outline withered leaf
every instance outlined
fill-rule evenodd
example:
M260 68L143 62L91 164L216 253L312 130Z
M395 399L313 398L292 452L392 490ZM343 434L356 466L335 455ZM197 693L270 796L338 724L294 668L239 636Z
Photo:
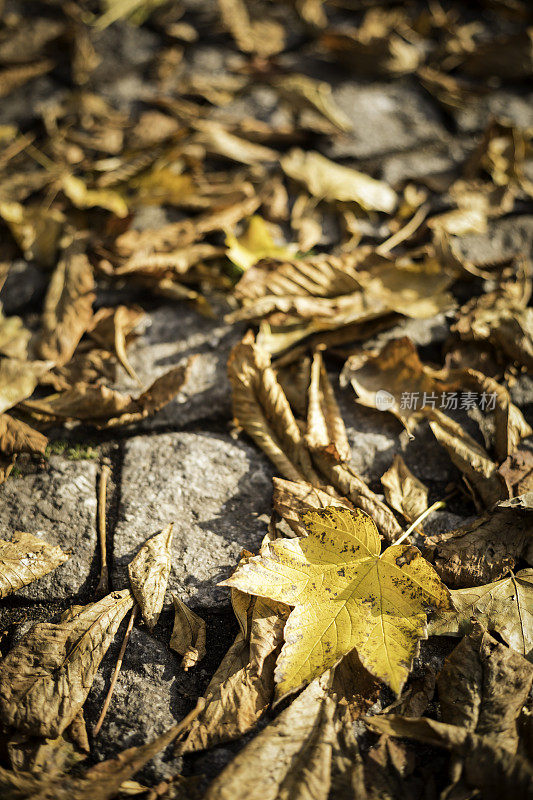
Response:
M380 540L374 521L364 512L330 506L324 510L307 512L305 520L309 536L263 542L259 555L243 559L232 576L221 584L289 604L293 607L285 628L285 641L276 669L277 696L281 698L316 679L355 647L364 667L398 693L407 677L412 659L418 651L420 639L426 636L426 609L431 608L451 608L448 591L432 568L415 547L403 544L390 546L380 555Z
M465 780L470 787L480 789L487 800L498 800L502 797L510 796L527 800L531 795L530 789L533 782L533 769L530 764L520 756L513 756L506 750L494 744L491 739L471 733L462 727L439 722L425 718L410 718L394 715L372 717L366 721L367 726L376 733L415 739L434 746L446 748L464 759Z
M98 428L114 427L139 421L155 413L174 398L184 385L188 376L191 360L185 364L172 369L155 380L153 384L136 398L103 386L79 383L61 394L50 396L41 400L30 401L20 404L20 409L46 424L67 419L82 421Z
M0 540L0 599L31 583L47 574L66 561L68 557L60 548L49 544L38 537L26 532L15 532L12 537L11 541Z
M499 503L491 512L487 512L473 521L454 530L427 538L425 552L444 582L449 586L459 588L480 585L505 576L522 558L533 564L533 551L532 504L533 496L529 493L513 500Z
M264 598L258 598L233 590L232 597L234 607L241 629L210 682L205 693L205 708L193 724L190 733L178 750L183 753L204 749L239 737L253 728L269 706L274 694L274 669L277 655L283 640L283 630L288 611L286 605Z
M274 78L273 85L289 102L305 107L309 107L318 112L342 131L349 131L352 127L350 120L337 105L334 100L331 86L324 81L317 81L303 74L290 74Z
M396 454L391 466L384 474L381 479L384 488L385 498L390 505L404 516L407 521L412 522L424 512L428 506L428 489L409 469L400 455Z
M11 316L5 317L2 312L0 304L0 354L4 356L11 357L23 360L27 357L27 350L31 335L30 331L25 327L21 318L17 316Z
M153 536L143 545L134 558L128 565L129 578L132 591L141 609L143 619L150 630L156 625L163 606L171 565L172 523L161 532Z
M229 800L238 796L245 796L251 800L276 800L281 797L301 798L312 797L317 800L327 800L329 791L332 751L335 734L333 721L336 705L328 691L332 676L328 673L308 686L300 696L242 750L208 788L205 800Z
M228 232L226 236L227 256L238 268L244 272L261 260L270 258L282 261L295 255L297 249L295 245L280 245L276 244L269 226L263 218L258 215L253 215L250 220L246 232L238 237Z
M52 363L43 361L29 361L12 358L2 358L0 362L0 413L2 413L30 396L33 392L42 376L51 369Z
M15 240L26 258L32 258L47 267L53 265L65 219L64 215L56 209L48 209L37 206L25 206L16 202L0 202L0 216L8 225Z
M346 508L353 508L351 502L337 495L330 487L315 487L305 482L294 482L274 477L273 482L274 489L273 494L273 507L282 518L287 521L292 530L299 536L307 536L307 531L301 517L305 512L315 509L325 508L331 505ZM326 491L326 488L330 488L330 492Z
M52 361L57 366L62 366L71 359L82 336L89 328L92 318L92 307L95 296L94 291L94 280L91 266L84 252L84 241L74 240L66 249L53 274L45 300L42 324L42 331L35 347L39 357Z
M470 630L472 617L486 628L497 632L509 646L530 660L533 656L533 569L524 569L515 574L483 586L453 590L450 590L454 611L436 614L430 623L429 630L430 635L462 635Z
M385 183L374 179L367 175L329 160L317 152L295 149L281 159L281 165L285 173L290 177L305 184L310 193L318 198L333 201L355 202L365 210L373 210L391 213L397 205L397 194Z
M186 671L197 664L205 656L206 628L205 621L188 608L178 597L174 595L173 600L175 612L174 624L169 646L183 656L182 667Z
M47 445L48 440L44 435L22 421L4 413L0 415L0 451L5 454L10 455L21 452L44 453Z
M59 736L72 721L84 703L99 665L126 613L132 608L134 601L129 589L111 594L99 601L77 609L66 621L55 623L37 623L8 654L0 664L0 718L3 724L29 734L53 738Z
M348 461L351 456L350 448L344 424L320 351L314 351L311 367L311 376L308 393L307 425L306 440L311 450L321 450L329 457L337 461Z
M96 206L110 211L120 218L128 216L128 207L126 202L122 196L117 192L113 190L100 188L94 189L89 189L86 184L81 178L70 175L64 178L62 182L62 188L65 194L76 207L82 209L92 208Z
M512 753L516 753L518 744L517 719L528 696L533 680L533 665L514 651L499 643L483 629L482 625L476 624L469 635L465 636L445 662L438 678L439 697L443 722L463 727L472 732L492 739L495 744Z

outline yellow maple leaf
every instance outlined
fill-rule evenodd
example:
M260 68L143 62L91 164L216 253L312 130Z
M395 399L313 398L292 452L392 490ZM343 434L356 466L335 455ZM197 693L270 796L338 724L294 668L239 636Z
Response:
M364 666L373 674L399 693L409 673L412 661L418 651L420 639L427 636L427 609L451 609L450 595L436 572L416 548L409 544L391 545L380 555L380 538L374 521L363 511L330 507L307 513L303 517L309 536L293 539L280 539L264 544L259 555L245 559L230 578L221 583L249 593L278 600L294 607L285 626L285 642L276 667L277 696L282 697L308 683L338 662L341 657L355 648Z
M248 227L244 234L238 237L226 231L227 256L234 264L244 272L263 258L269 258L284 260L294 258L297 252L297 245L293 244L277 245L274 240L270 227L266 221L258 215L253 215L250 220Z

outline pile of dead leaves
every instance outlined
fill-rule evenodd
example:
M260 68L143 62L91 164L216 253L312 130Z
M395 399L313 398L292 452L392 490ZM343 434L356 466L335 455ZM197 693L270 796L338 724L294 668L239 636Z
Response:
M41 108L31 129L0 125L0 282L7 285L17 258L32 264L46 285L41 315L0 315L0 479L6 480L16 461L37 459L46 451L46 429L103 429L138 424L170 402L187 382L190 358L135 392L121 391L121 374L141 384L127 352L145 325L147 313L132 297L189 303L203 315L224 314L228 325L249 326L227 362L236 424L274 464L273 517L258 555L245 552L228 580L239 632L193 712L160 738L91 767L83 707L101 661L126 615L131 612L124 648L138 613L150 630L159 622L170 569L171 527L149 538L129 566L130 585L30 629L0 660L1 796L15 800L103 800L116 796L188 798L195 789L179 777L151 789L131 779L149 759L172 742L183 755L256 734L208 788L205 800L365 799L530 797L533 783L532 660L533 644L532 430L509 391L533 365L532 277L529 253L489 262L464 256L461 239L516 211L532 210L533 131L493 118L458 169L389 184L355 164L330 158L332 141L341 148L353 125L321 74L349 73L380 81L405 76L435 100L445 116L481 99L500 81L524 81L533 74L531 17L524 1L482 2L486 16L476 21L462 6L307 0L286 3L219 0L196 15L185 5L154 0L107 0L97 3L37 3L30 19L9 9L0 11L0 94L4 103L34 80L57 74L69 88ZM397 417L409 437L424 423L461 475L448 495L460 495L473 519L457 530L424 537L423 522L432 509L428 489L398 455L373 490L353 468L350 442L331 379L341 362L341 382L361 405ZM117 20L148 27L166 42L151 65L154 93L131 115L113 105L98 88L101 36ZM23 531L0 543L0 599L57 568L69 555ZM375 337L407 320L428 320L445 314L454 320L439 363L426 363L407 336ZM169 645L183 656L182 669L193 668L206 651L205 623L175 596L175 625ZM187 56L207 36L234 49L224 71L204 73ZM415 661L427 636L460 638L439 672ZM277 113L249 115L241 107L258 89L272 100ZM153 206L172 212L164 225L136 227L136 213ZM416 750L407 739L451 752L449 780L437 750ZM315 65L308 75L293 68L295 49Z

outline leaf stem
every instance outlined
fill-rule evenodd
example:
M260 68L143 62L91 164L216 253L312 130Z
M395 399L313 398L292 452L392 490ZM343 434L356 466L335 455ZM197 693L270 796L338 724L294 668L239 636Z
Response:
M99 582L96 590L96 594L107 594L109 590L109 574L107 562L106 505L107 481L111 471L109 465L103 465L100 476L98 500L98 528L99 542L101 554L101 564Z
M440 500L435 502L422 513L397 540L392 543L395 545L397 545L403 542L423 520L433 512L439 508L443 508L446 504L444 500Z
M113 674L108 692L99 718L93 730L93 736L97 736L101 728L110 704L113 693L121 667L126 647L130 637L139 606L136 603L133 607L123 641Z

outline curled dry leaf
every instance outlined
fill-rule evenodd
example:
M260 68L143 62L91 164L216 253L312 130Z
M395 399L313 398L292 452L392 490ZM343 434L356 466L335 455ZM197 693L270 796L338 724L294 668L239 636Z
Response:
M174 624L169 646L183 656L182 667L186 671L197 664L204 657L206 650L206 622L188 608L178 597L174 595L173 600L175 612Z
M365 668L399 693L407 677L412 660L418 651L420 639L426 636L426 608L447 609L451 607L448 591L417 549L409 545L390 546L380 555L380 540L374 521L364 512L330 507L321 511L308 512L304 518L309 536L295 539L280 539L262 545L260 555L245 559L233 575L221 584L277 600L294 607L285 627L285 642L276 669L277 696L282 697L308 683L338 662L342 656L355 648Z
M533 680L533 665L517 653L496 641L481 625L476 624L469 635L465 636L445 662L438 678L438 688L443 722L463 727L470 731L493 740L500 748L516 754L518 746L517 720L528 697Z
M44 576L66 561L68 557L59 547L53 546L30 533L15 532L11 541L0 540L0 599Z
M340 130L346 132L352 129L352 125L349 119L335 102L331 86L324 81L318 81L302 74L289 74L274 78L273 84L283 98L292 104L304 108L310 108L320 114Z
M250 220L246 232L238 237L228 232L226 236L226 244L228 248L226 255L243 273L263 259L275 259L282 262L294 256L298 247L294 245L276 245L270 227L262 217L255 215Z
M356 202L363 210L391 213L397 205L397 194L385 183L374 179L367 175L329 160L317 152L294 149L281 159L281 167L288 176L305 184L309 192L316 197L330 201Z
M520 756L513 756L506 750L494 744L490 738L477 735L459 726L444 723L425 718L410 718L394 715L376 716L366 720L367 727L379 734L410 738L438 747L445 748L464 759L464 771L466 782L471 788L479 789L486 800L498 800L502 797L514 797L527 800L531 797L531 786L533 782L533 769L530 763Z
M211 747L219 743L235 739L252 729L270 705L274 692L274 666L283 640L283 630L289 609L281 603L260 597L253 597L235 590L231 593L233 604L241 629L210 682L205 693L205 708L194 723L188 736L178 749L180 753L192 752Z
M28 361L11 358L0 359L0 414L29 397L33 392L41 378L52 366L51 362L37 361Z
M446 450L451 460L462 473L475 498L479 498L483 506L490 507L509 496L509 491L502 476L498 471L498 465L491 460L485 449L479 444L463 429L461 425L437 409L432 409L429 424L436 439Z
M333 390L319 351L315 351L311 367L311 376L308 394L307 425L306 440L311 451L318 450L337 461L348 461L351 456L350 448L345 428Z
M0 787L6 800L69 800L112 800L135 774L159 752L165 748L187 729L201 707L200 700L197 707L179 723L152 741L142 745L126 749L113 758L94 765L78 777L71 775L51 775L34 776L24 771L12 771L0 768Z
M81 240L74 240L66 249L52 276L45 300L40 337L35 344L36 353L41 358L53 361L56 366L62 366L71 359L83 334L89 329L92 318L92 307L94 299L94 281L92 269L84 250L85 243Z
M413 522L428 508L428 489L409 469L400 455L396 454L391 466L384 474L381 479L386 499L389 504L403 515L408 522Z
M338 496L331 487L313 487L310 483L300 482L295 482L273 477L273 507L282 518L287 521L292 530L299 536L307 536L307 530L302 520L304 513L308 511L334 506L353 509L351 502Z
M427 539L425 554L432 563L444 582L449 586L459 588L480 585L502 577L515 567L522 558L533 564L533 519L532 494L528 493L519 498L497 504L493 511L485 513L473 521L464 525L459 528Z
M37 206L22 205L16 202L0 202L0 216L9 227L25 258L32 259L46 267L52 266L55 262L56 253L65 221L64 215L58 209L48 209Z
M316 800L326 800L329 794L332 752L335 735L334 718L336 705L329 692L331 677L330 673L312 682L297 699L247 745L211 784L207 791L206 800L232 800L240 795L252 800L276 800L281 797L301 798L312 797Z
M85 702L97 670L125 614L132 608L134 600L129 590L111 593L98 602L77 608L63 621L56 623L37 623L8 654L0 664L0 719L3 724L24 733L53 738L59 736L72 721Z
M35 430L25 423L5 413L0 415L0 451L4 454L10 455L22 452L39 453L44 454L48 442L47 437Z
M140 607L143 619L150 630L156 625L163 606L171 565L172 523L161 532L153 536L143 545L134 558L128 565L129 578L132 591Z
M31 338L31 332L25 327L21 318L17 316L3 316L0 303L0 355L23 360L27 358L27 354L28 344Z
M515 650L530 660L533 658L533 569L524 569L515 574L483 586L453 590L450 591L454 610L449 613L438 613L431 621L429 629L430 635L462 635L471 629L472 617L489 630L495 631Z
M29 401L20 404L20 409L34 418L46 424L68 420L74 420L93 425L98 428L105 428L134 423L154 414L174 398L183 387L187 380L192 359L189 359L186 364L175 367L155 380L151 386L135 398L128 394L119 392L103 386L79 383L66 391L40 400Z
M96 207L102 208L110 211L121 219L128 216L128 207L126 202L122 196L117 192L109 189L89 189L86 184L81 178L70 175L63 179L62 184L63 191L76 208L85 209Z

